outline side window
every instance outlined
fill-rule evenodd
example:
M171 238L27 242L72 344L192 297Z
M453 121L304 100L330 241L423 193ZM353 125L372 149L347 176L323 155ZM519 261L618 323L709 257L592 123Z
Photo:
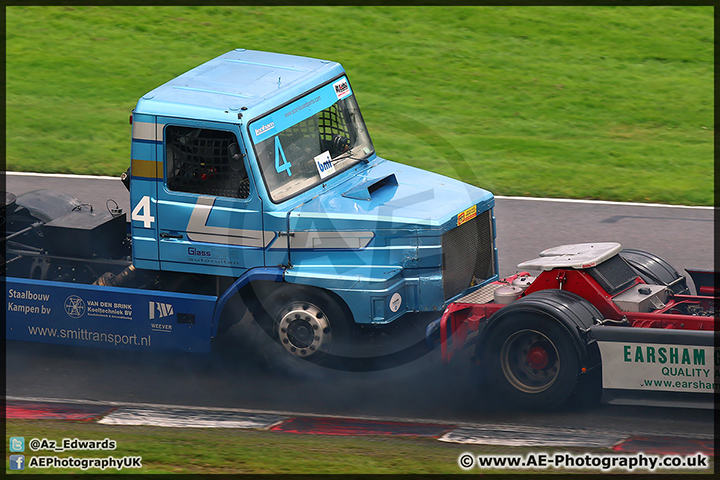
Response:
M249 198L249 182L238 141L232 132L188 127L168 126L165 131L166 149L166 170L167 186L170 190L177 191L240 198Z

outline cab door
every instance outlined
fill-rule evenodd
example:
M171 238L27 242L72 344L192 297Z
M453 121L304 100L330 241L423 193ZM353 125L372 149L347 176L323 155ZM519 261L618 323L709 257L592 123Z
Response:
M237 125L169 119L159 119L158 123L164 122L163 141L159 143L158 159L163 158L164 178L158 189L157 219L158 225L160 267L165 270L232 276L239 276L250 268L264 265L264 250L270 241L263 231L262 202L257 193Z

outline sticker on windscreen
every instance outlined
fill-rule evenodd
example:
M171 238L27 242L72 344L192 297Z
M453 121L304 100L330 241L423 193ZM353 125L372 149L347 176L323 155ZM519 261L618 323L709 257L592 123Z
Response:
M329 151L325 151L319 155L314 158L315 163L321 179L323 179L332 174L335 173L335 167L331 160Z
M350 90L349 85L347 79L344 78L333 84L334 89L337 96L338 100L344 98L350 94Z

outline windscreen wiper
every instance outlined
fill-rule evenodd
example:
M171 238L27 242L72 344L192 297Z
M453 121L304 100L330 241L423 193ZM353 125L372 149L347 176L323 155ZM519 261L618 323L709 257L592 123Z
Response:
M354 160L358 160L363 161L367 163L368 162L369 154L364 155L363 157L359 157L354 155L352 150L347 150L349 151L344 152L333 158L331 158L331 163L335 164L341 160L349 158Z

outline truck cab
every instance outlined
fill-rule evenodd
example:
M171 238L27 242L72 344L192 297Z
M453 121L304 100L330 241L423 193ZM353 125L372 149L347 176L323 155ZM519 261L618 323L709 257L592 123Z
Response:
M131 166L125 181L130 193L130 236L132 271L199 278L205 285L217 283L215 317L238 297L249 307L258 323L294 356L317 360L334 351L352 328L389 326L409 312L440 312L453 300L498 278L492 193L446 177L378 157L345 70L336 62L279 54L237 49L204 63L143 95L132 112ZM235 312L229 322L238 322L244 312Z
M240 49L225 54L187 72L141 97L133 112L131 183L133 262L137 268L208 274L239 278L256 268L281 267L283 282L326 290L345 305L354 323L379 325L393 322L407 312L441 311L447 303L470 288L495 280L496 253L494 243L493 196L489 192L448 178L386 160L377 156L347 76L340 63Z

